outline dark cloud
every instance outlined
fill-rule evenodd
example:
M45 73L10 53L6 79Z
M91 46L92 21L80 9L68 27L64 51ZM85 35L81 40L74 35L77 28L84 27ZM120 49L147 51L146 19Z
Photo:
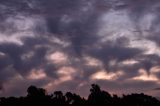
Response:
M85 88L85 91L81 93L86 94L86 89L89 85L88 83L95 82L90 79L90 75L94 74L100 70L106 70L113 73L121 70L125 73L122 78L117 79L123 83L121 83L116 80L110 81L103 80L97 81L102 87L112 90L118 91L117 88L126 89L134 88L132 90L142 89L145 87L157 88L157 83L148 81L144 82L127 81L140 74L139 73L139 69L144 69L149 73L153 67L159 66L159 36L159 0L100 0L102 1L95 0L28 0L0 0L0 18L2 22L0 24L0 80L2 85L6 85L3 88L8 90L8 93L2 95L19 95L22 93L17 86L22 84L25 87L31 84L35 84L39 86L45 86L50 82L60 79L61 75L57 75L57 71L64 67L71 67L77 69L76 75L72 75L72 80L62 82L54 88L66 91L68 88L76 92L79 88ZM27 76L34 70L44 70L44 72L47 76L46 80L39 80L27 79ZM67 56L67 62L59 64L54 63L50 56L57 51ZM87 65L86 58L93 58L88 61L92 63L94 59L103 63L97 66ZM130 64L131 63L124 64L125 61L130 61L133 60L137 62ZM16 79L19 74L23 79ZM17 83L11 81L11 80L19 81ZM158 71L155 76L159 76ZM144 45L143 41L147 41ZM111 17L106 17L107 14ZM98 34L102 31L103 34ZM155 47L150 47L151 44Z
M100 49L96 48L90 48L89 52L88 53L94 57L99 59L102 60L105 65L107 65L108 62L112 60L116 60L118 62L125 60L134 58L137 55L141 54L142 50L134 48L130 48L126 47L123 46L123 43L125 43L125 39L124 41L122 38L123 42L121 41L117 41L117 43L115 44L111 42L108 42L100 46L102 47Z
M3 89L3 86L1 82L0 83L0 93Z
M155 88L152 90L155 90L159 91L160 89L160 88Z
M26 69L26 71L28 71L34 67L36 68L37 66L38 64L38 66L43 63L46 63L43 61L44 59L46 49L42 47L43 48L39 48L35 50L34 51L33 48L31 46L29 47L26 46L30 46L26 44L25 47L16 45L14 44L4 44L0 46L0 48L1 52L5 53L8 57L10 60L5 59L3 62L4 63L6 63L6 66L11 65L13 65L13 68L20 72L20 73L24 73ZM31 58L23 60L21 56L25 53L28 52L32 51L33 50L34 52L34 54Z

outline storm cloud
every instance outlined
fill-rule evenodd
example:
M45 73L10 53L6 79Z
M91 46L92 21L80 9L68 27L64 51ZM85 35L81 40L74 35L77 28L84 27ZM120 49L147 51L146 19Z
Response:
M57 89L65 91L70 91L77 92L85 96L89 93L89 87L91 83L97 83L101 85L103 89L105 89L112 93L116 92L117 93L143 92L156 96L160 93L149 92L145 92L148 89L159 88L160 80L160 68L159 64L160 60L159 35L160 34L159 25L160 27L159 18L160 4L159 0L81 0L4 0L0 0L0 20L1 18L0 28L0 95L5 96L9 96L13 95L17 96L21 95L25 95L23 91L30 85L36 85L45 88L50 92ZM80 92L80 88L85 90Z

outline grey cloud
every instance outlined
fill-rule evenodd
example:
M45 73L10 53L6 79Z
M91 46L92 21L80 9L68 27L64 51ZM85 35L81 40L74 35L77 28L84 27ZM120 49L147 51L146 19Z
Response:
M55 71L59 68L57 67L53 64L49 63L45 65L44 69L48 76L52 78L57 79L58 77L55 72L57 72Z
M155 4L159 3L158 0L100 0L102 1L94 0L28 0L7 0L3 1L1 0L0 3L0 17L3 21L0 25L0 32L8 35L19 31L10 25L12 24L6 22L8 17L14 17L18 15L26 17L39 18L42 19L34 24L36 24L32 30L35 36L33 37L21 37L20 39L23 45L18 45L14 43L0 43L0 51L6 55L0 57L0 73L2 84L8 81L8 78L12 78L15 72L20 74L25 77L32 69L43 69L47 75L47 77L50 77L54 79L59 79L55 72L61 67L61 65L57 65L50 62L46 59L46 55L53 52L60 51L66 54L69 58L69 63L64 64L64 66L68 66L75 67L83 71L83 77L75 76L73 81L65 82L56 87L62 90L71 89L75 92L78 87L78 83L85 82L90 82L89 76L94 73L101 69L111 70L112 71L120 69L124 71L126 75L122 78L118 79L123 82L121 83L114 81L96 81L99 83L105 88L118 90L117 86L123 89L124 88L128 89L132 87L136 89L150 86L155 87L157 86L153 83L147 82L146 83L138 82L130 82L126 84L125 80L137 75L138 69L143 68L148 70L154 66L159 65L159 55L144 55L144 50L135 47L135 48L128 47L128 44L132 41L127 37L120 37L114 42L110 41L102 42L102 37L97 34L100 28L99 23L101 16L109 12L116 11L121 11L126 10L127 14L138 30L142 28L137 24L145 14L150 12L154 8ZM86 55L97 59L104 63L102 66L96 67L87 66L82 58L84 58L84 55ZM135 64L130 66L125 65L119 66L120 65L110 66L109 63L111 61L115 59L117 64L121 62L130 59L134 59L139 62ZM43 86L49 82L48 80L44 81L38 80L36 81L29 81L25 84L21 83L24 81L17 83L27 86L32 83L39 86ZM59 42L65 41L71 44L65 47L50 40L55 37L61 41ZM14 95L21 94L21 92L17 92L15 84L12 89L9 93ZM152 38L147 38L159 44L158 37L157 35ZM152 22L151 29L154 29L154 26L158 19L154 22ZM159 34L159 31L153 30L154 34ZM139 34L139 38L146 39L140 36L143 36ZM104 36L113 36L107 34ZM90 86L87 84L83 86ZM155 10L157 14L158 10ZM11 33L6 33L9 31ZM159 24L155 25L158 26ZM5 71L10 70L12 71Z
M48 49L44 47L39 48L35 49L34 46L37 44L37 45L39 44L35 42L37 41L35 40L33 45L32 39L31 41L30 39L28 43L27 40L24 44L24 46L20 46L15 44L1 44L0 47L0 51L4 53L5 53L5 55L1 60L1 72L0 70L2 77L0 78L3 78L2 81L5 81L6 78L9 78L14 76L14 73L18 73L22 75L23 76L27 75L32 69L40 68L44 65L45 67L46 62L45 58L46 52ZM32 56L29 58L27 58L23 59L22 56L29 52L33 52L33 56Z
M149 39L153 41L159 46L160 46L160 40L159 33L155 33L155 35L147 37Z
M3 88L1 84L0 86L0 90L1 92Z
M142 50L134 48L125 47L121 46L121 43L119 43L112 45L114 43L110 42L108 42L106 43L102 45L101 44L101 49L95 48L94 48L90 50L89 49L89 54L93 56L94 57L98 58L104 62L105 63L110 62L108 61L116 59L118 61L122 61L127 59L131 59L135 57L135 56L140 54L142 51Z
M160 89L160 88L155 88L152 90L159 91Z
M153 55L145 55L147 56L142 56L141 59L143 60L140 60L141 67L146 68L144 69L148 70L154 66L158 66L159 64L159 58L160 60L159 56Z

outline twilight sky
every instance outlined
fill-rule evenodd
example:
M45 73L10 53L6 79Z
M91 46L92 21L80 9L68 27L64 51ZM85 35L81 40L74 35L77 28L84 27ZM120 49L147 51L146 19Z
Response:
M122 94L120 93L143 92L155 96L160 95L160 34L160 0L0 0L0 81L0 96L14 96L25 95L26 88L30 85L34 85L45 88L50 93L55 90L70 91L75 92L84 96L89 95L89 88L91 83L98 83L103 89L113 93Z

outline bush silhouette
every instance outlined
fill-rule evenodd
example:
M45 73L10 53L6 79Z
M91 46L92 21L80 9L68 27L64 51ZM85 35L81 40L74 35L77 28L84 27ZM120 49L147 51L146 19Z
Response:
M87 99L85 99L78 95L74 93L68 92L65 94L62 93L62 91L55 91L54 93L50 94L46 94L46 93L45 89L41 88L37 88L37 87L32 85L27 89L27 93L28 93L26 97L18 97L20 98L12 97L7 97L9 98L1 97L0 100L0 106L9 105L35 105L54 106L160 106L160 101L155 98L151 96L146 95L142 93L140 94L136 94L124 95L121 97L116 96L118 95L111 95L107 92L100 89L100 88L101 87L96 84L92 84L91 86L90 93Z

